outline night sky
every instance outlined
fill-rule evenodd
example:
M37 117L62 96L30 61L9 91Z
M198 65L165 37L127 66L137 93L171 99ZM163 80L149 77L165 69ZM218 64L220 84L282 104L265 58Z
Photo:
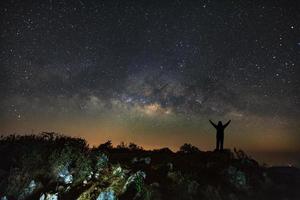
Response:
M115 144L122 142L134 142L147 149L158 148L167 146L174 150L187 141L203 150L213 150L215 145L215 129L209 124L208 119L225 121L233 120L225 132L225 148L236 147L260 156L262 160L272 163L271 157L263 157L264 153L277 155L274 162L299 163L300 142L300 74L299 70L300 46L300 6L298 0L280 1L263 0L259 1L214 1L210 0L198 1L150 1L76 0L72 1L42 0L27 1L17 0L3 0L0 4L0 68L0 131L2 135L14 133L37 133L41 131L52 131L85 138L92 145L97 145L109 139ZM278 155L284 155L284 159L280 160Z

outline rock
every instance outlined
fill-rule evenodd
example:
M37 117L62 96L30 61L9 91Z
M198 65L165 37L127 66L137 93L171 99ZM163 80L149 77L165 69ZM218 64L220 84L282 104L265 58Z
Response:
M68 185L65 191L66 192L67 192L72 188L69 186Z
M28 188L26 189L28 189L28 193L31 194L37 187L37 185L35 181L33 179L29 184Z
M64 167L59 171L58 175L59 179L60 179L66 184L71 184L73 181L73 177L70 173L66 165L65 167Z
M92 172L91 171L87 178L87 180L90 180L92 177L94 173Z
M0 200L7 200L9 199L5 196L3 196L3 198L2 196Z
M126 191L129 186L134 183L137 191L140 192L141 192L144 181L145 177L146 179L146 175L143 171L139 171L135 173L128 178L123 188L123 191Z
M46 195L44 194L43 193L39 199L40 200L58 200L58 193L52 194L47 193Z
M121 166L119 166L113 170L113 174L115 175L121 173L122 173L122 169Z
M122 178L125 178L125 173L121 166L119 166L114 169L113 170L112 174L113 172L113 175L118 176Z
M45 194L42 194L39 199L40 200L45 200L46 197Z
M101 192L97 198L97 200L117 200L115 193L112 189L109 189L109 190Z
M24 199L33 193L33 192L37 187L37 185L35 181L33 180L31 180L31 182L29 184L24 190L21 194L18 199Z
M96 178L94 179L98 179L100 175L98 172L96 173L95 173L94 177Z

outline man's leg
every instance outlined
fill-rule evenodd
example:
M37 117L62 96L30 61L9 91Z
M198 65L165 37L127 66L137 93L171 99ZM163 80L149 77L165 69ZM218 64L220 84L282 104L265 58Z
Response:
M216 140L216 149L218 152L220 144L219 137L217 137Z
M225 137L221 137L220 140L221 145L220 143L221 146L220 149L223 150L224 138Z

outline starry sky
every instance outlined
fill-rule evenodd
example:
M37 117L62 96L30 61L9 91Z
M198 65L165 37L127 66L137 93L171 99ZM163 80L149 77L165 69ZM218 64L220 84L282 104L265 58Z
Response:
M215 1L211 0L191 1L176 0L168 1L133 1L75 0L71 1L55 0L43 1L2 0L0 4L0 68L0 131L2 135L14 133L37 133L41 131L52 131L85 138L93 146L111 139L115 145L121 142L134 142L147 149L158 148L167 146L174 150L187 141L203 150L213 150L215 145L215 129L209 124L208 119L225 121L233 120L226 130L225 148L236 147L260 156L269 163L288 163L299 164L300 140L300 81L299 77L300 29L300 8L298 0L265 0ZM265 153L277 155L272 161L270 156L261 156ZM279 159L279 154L284 155L284 159Z

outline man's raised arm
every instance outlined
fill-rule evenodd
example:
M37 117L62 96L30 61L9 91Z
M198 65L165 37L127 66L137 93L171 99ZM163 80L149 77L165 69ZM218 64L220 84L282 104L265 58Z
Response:
M217 125L215 124L214 124L210 119L209 121L216 129Z
M225 128L230 124L231 120L229 120L223 127Z

